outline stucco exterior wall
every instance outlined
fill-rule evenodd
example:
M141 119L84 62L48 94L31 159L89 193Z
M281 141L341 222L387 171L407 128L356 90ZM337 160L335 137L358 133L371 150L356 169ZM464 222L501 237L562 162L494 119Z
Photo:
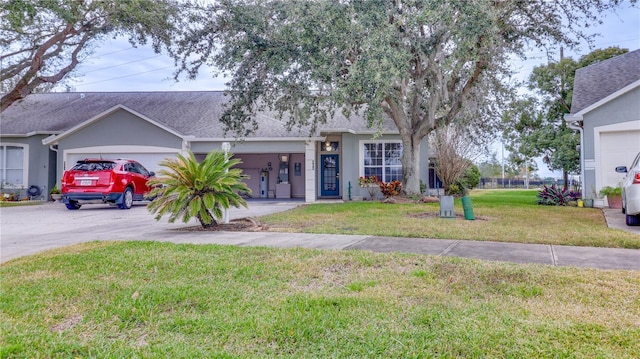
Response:
M25 146L26 165L27 169L24 181L24 188L14 190L20 193L21 198L26 197L26 190L30 185L35 185L41 188L43 198L47 200L49 191L55 183L54 179L50 179L50 172L56 170L55 165L55 158L51 155L48 147L42 145L42 141L47 135L36 135L27 137L7 137L3 136L0 140L0 145L20 145Z
M595 142L595 128L598 127L632 121L636 120L640 122L640 87L622 95L603 105L583 115L584 139L584 154L586 160L595 159L595 150L594 146Z
M182 146L182 139L175 135L138 117L131 113L124 110L120 110L83 128L63 139L59 142L59 146L62 150L73 148L97 146L130 145L168 147L180 149Z

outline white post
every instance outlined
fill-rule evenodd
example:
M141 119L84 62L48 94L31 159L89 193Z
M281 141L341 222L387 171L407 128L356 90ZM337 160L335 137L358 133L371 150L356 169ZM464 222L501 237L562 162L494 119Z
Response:
M229 142L223 142L222 144L222 148L224 152L225 158L225 165L228 161L228 154L230 150L231 146ZM228 208L224 208L224 218L223 220L225 224L229 224L229 210ZM226 171L228 172L228 168Z

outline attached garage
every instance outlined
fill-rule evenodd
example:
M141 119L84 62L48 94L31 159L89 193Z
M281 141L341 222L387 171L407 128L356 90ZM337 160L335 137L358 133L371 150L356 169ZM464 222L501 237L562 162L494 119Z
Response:
M638 128L638 122L634 122L598 127L595 128L595 156L596 168L601 169L597 172L596 183L596 187L601 188L605 186L610 186L614 187L618 186L623 176L624 175L614 171L617 166L630 165L634 158L640 151L640 128Z
M161 169L160 162L166 158L174 158L179 151L175 149L163 147L143 146L101 146L99 147L94 147L70 149L64 151L64 170L70 169L77 161L87 158L97 158L112 159L123 158L135 160L139 162L150 171L158 172Z

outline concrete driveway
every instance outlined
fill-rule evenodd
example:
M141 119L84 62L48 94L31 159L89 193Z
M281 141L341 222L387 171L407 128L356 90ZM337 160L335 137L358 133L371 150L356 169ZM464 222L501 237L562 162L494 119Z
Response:
M608 227L613 228L620 229L628 232L633 233L640 235L640 226L630 226L626 225L626 216L622 213L620 209L614 209L607 208L603 209Z
M10 259L72 244L98 240L170 240L175 237L189 232L175 230L180 228L200 225L197 221L193 220L187 224L180 222L169 224L166 216L157 222L148 211L145 203L136 203L129 211L106 205L85 205L81 209L73 211L67 210L65 204L50 202L41 205L0 208L0 262L5 262ZM302 201L275 202L271 201L251 201L248 208L230 208L230 218L255 217L293 208L303 203Z

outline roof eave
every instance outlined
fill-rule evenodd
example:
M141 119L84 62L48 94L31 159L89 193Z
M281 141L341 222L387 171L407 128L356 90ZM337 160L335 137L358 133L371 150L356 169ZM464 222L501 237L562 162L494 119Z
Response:
M313 141L324 141L326 137L317 137L319 136L312 137L307 136L303 137L254 137L239 139L240 141L249 142L257 142L280 141L290 142ZM191 142L228 142L234 141L238 140L233 138L217 137L210 137L208 138L189 138L188 141Z

